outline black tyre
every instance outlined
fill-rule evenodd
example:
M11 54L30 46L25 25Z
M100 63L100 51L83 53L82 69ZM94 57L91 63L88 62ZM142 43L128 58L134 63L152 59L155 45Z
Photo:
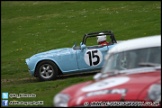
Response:
M38 75L39 80L42 81L48 81L52 80L56 78L58 74L58 68L56 64L51 61L42 61L42 62L38 64L36 71Z

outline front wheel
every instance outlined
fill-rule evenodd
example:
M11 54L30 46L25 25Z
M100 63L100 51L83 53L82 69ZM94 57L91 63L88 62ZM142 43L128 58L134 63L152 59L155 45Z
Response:
M38 74L38 78L42 81L48 81L52 80L56 78L58 74L58 69L56 65L56 64L51 61L44 61L40 63L39 63L36 70L37 74Z

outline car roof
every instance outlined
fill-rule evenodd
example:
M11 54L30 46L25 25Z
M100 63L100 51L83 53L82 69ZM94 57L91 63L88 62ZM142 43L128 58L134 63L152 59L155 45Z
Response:
M153 35L155 36L150 36L138 38L126 40L120 43L119 43L111 49L108 53L112 53L125 51L130 50L145 48L154 47L161 46L161 35Z

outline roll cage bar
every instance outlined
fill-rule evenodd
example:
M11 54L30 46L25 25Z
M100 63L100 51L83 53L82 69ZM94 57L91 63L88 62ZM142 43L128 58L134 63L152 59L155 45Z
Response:
M105 31L95 32L89 33L84 35L82 42L82 44L86 44L86 39L90 37L95 37L105 35L107 35L105 36L109 35L111 40L111 43L117 43L117 42L114 35L112 31L108 30L110 31ZM99 33L103 33L104 34L99 34Z

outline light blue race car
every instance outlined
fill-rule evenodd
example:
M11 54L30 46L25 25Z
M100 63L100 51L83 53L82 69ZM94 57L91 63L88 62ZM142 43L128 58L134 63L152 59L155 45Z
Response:
M107 53L108 50L112 48L115 44L117 44L115 37L112 31L100 31L102 32L97 32L85 34L83 37L83 39L79 46L73 45L73 47L71 48L67 48L55 49L48 51L36 54L25 60L26 63L29 69L30 74L35 77L37 77L42 81L47 81L55 79L59 76L62 75L74 73L88 72L92 71L99 70L101 69L104 63L104 57ZM89 38L93 37L104 36L102 35L109 37L110 41L108 45L99 45L87 46L86 41Z

